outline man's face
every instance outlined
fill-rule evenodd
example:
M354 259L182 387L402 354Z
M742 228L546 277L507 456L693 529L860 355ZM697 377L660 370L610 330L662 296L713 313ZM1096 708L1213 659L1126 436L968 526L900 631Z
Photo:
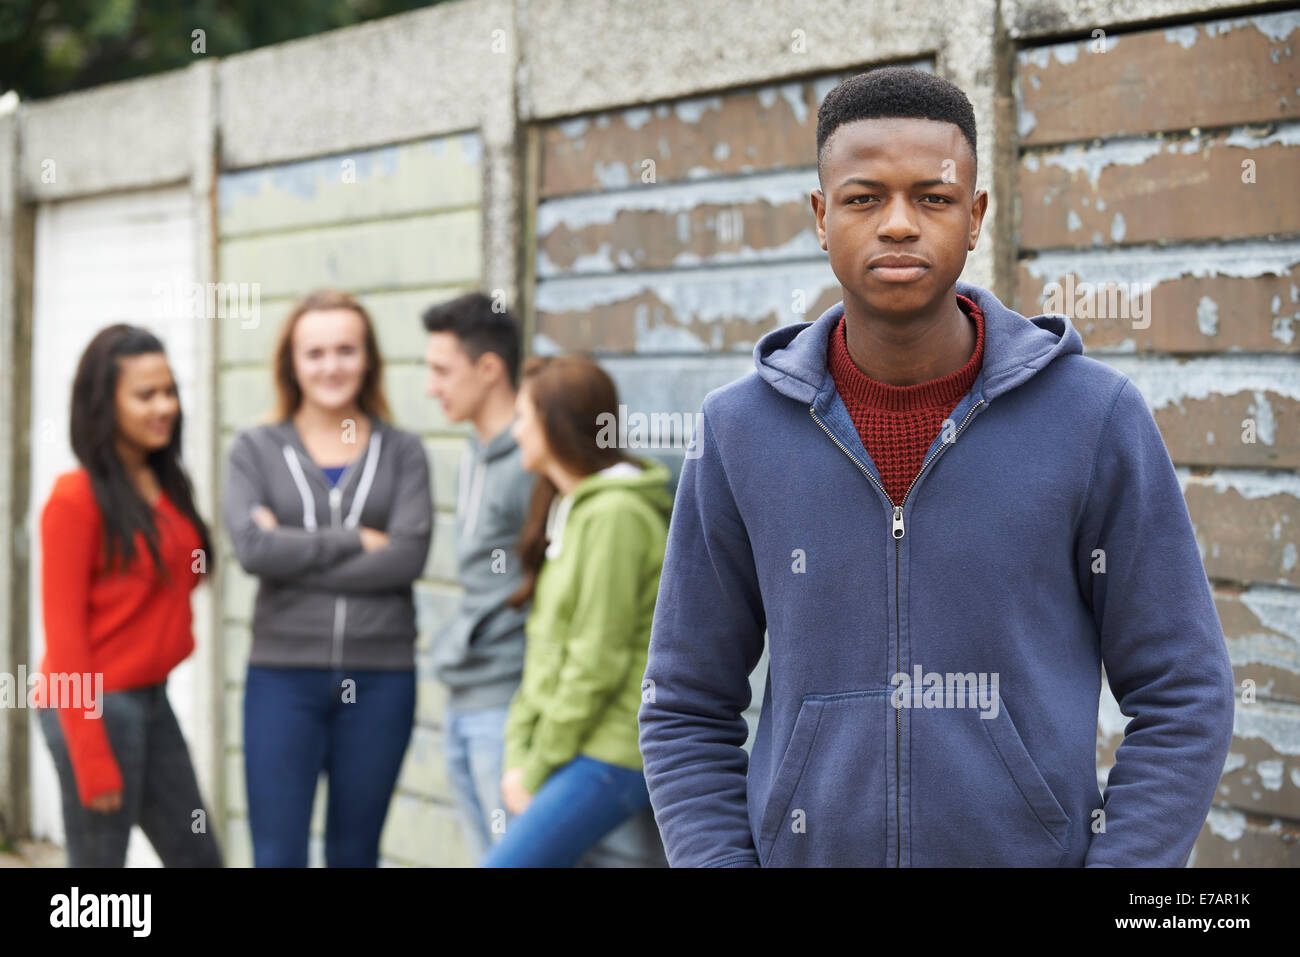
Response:
M471 360L464 349L458 336L450 332L433 332L428 335L425 363L429 373L425 393L441 403L447 420L454 423L473 419L495 381L489 352L481 356L477 361Z
M831 268L843 287L847 305L872 314L903 319L935 311L961 274L969 250L974 249L987 205L987 192L974 193L974 156L957 125L926 119L883 118L857 121L839 126L827 141L821 172L823 188L812 191L811 198L821 247L828 251Z

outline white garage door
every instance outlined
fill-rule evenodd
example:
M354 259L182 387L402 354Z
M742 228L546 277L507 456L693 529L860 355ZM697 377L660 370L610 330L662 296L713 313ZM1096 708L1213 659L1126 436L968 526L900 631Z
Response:
M188 191L181 189L155 190L47 204L39 208L36 223L32 380L31 496L27 516L31 555L31 669L40 666L44 645L40 591L39 515L57 474L78 467L68 439L71 383L83 348L100 328L120 320L143 326L161 337L177 380L186 421L184 457L188 466L209 460L212 437L205 424L210 420L209 397L195 377L211 359L201 322L185 314L185 306L167 306L196 277L195 224ZM169 696L191 749L206 801L211 804L212 683L200 653L183 663L169 679ZM35 836L64 842L58 782L43 736L32 722L32 817ZM195 591L196 640L201 648L210 647L207 586ZM128 865L159 866L156 856L138 828L132 837Z

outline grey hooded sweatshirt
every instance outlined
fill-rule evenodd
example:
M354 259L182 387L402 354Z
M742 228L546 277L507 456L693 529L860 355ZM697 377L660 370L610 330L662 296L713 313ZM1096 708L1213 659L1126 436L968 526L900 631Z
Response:
M461 463L457 515L457 553L459 579L464 591L458 614L439 632L432 658L436 673L448 688L450 705L462 712L507 706L522 678L525 643L524 625L530 603L516 609L506 605L506 598L521 586L523 578L517 547L536 477L522 468L520 451L507 426L484 445L473 433Z
M414 643L417 632L412 585L424 569L432 536L433 505L427 456L419 437L370 418L370 439L333 487L305 449L295 427L288 421L257 426L239 433L230 450L222 506L223 520L242 568L261 579L253 611L251 665L370 670L414 669ZM359 530L362 526L384 531L391 537L388 546L369 552L363 551ZM274 513L280 527L265 531L252 521L250 511L263 504Z

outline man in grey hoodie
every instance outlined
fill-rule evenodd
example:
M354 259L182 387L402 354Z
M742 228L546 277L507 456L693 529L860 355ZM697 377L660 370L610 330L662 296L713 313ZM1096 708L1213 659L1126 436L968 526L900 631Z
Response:
M504 833L509 816L500 793L505 721L509 703L522 677L528 604L513 609L506 601L523 583L517 545L529 504L535 477L521 469L519 449L511 435L520 355L519 325L511 314L480 293L470 293L428 309L422 319L429 334L425 360L429 370L428 394L440 401L447 421L472 423L469 445L461 461L457 511L457 562L464 593L458 614L439 632L433 651L434 670L450 694L444 722L444 742L450 781L469 848L477 863Z

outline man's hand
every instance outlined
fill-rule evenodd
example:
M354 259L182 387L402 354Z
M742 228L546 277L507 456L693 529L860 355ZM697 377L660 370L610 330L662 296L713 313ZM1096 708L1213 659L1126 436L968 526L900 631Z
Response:
M262 505L258 505L253 508L250 513L254 523L264 530L271 530L278 527L278 522L273 512L267 507Z

